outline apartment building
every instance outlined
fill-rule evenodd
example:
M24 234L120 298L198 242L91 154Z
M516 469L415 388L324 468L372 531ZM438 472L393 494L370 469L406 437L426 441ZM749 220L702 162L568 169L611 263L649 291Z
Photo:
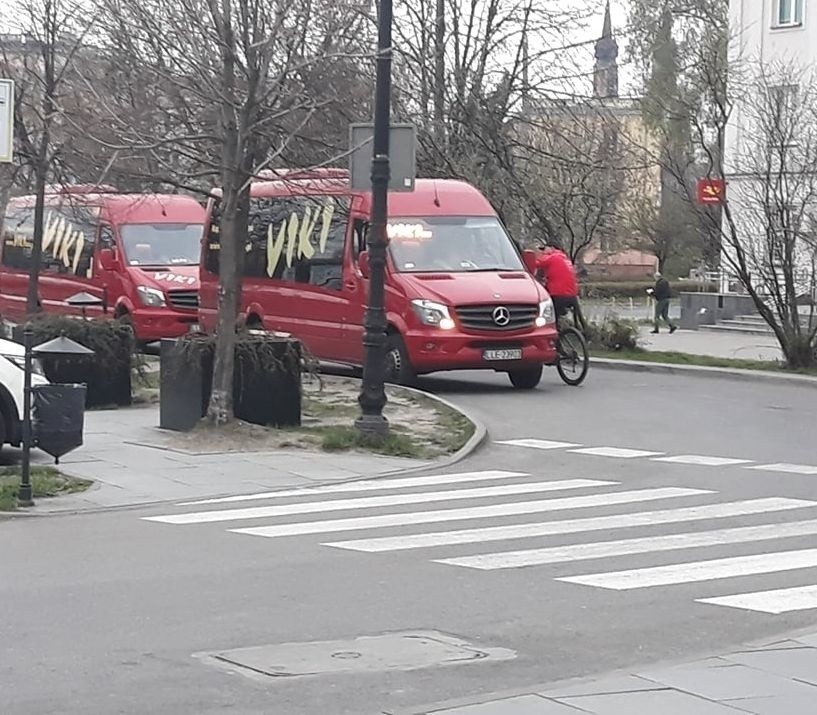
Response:
M817 114L814 110L817 86L817 0L730 0L730 26L729 79L732 108L725 139L724 168L730 211L738 225L754 282L768 293L782 282L781 268L787 251L796 256L795 278L798 294L814 296L817 271L817 208L814 197L817 193ZM723 264L726 270L736 251L725 244Z

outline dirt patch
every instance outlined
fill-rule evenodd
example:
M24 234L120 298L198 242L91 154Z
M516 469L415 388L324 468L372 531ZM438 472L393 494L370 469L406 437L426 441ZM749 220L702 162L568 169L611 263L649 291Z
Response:
M433 459L455 452L463 446L474 432L474 425L460 413L435 400L395 386L387 387L388 402L384 412L391 426L391 434L387 440L367 440L358 435L353 425L360 411L357 401L361 382L350 378L326 376L303 382L303 425L299 428L275 429L238 421L226 426L217 428L203 422L188 433L161 432L156 438L161 447L194 454L207 454L237 452L265 452L289 449L323 449L327 451L357 451L426 459Z

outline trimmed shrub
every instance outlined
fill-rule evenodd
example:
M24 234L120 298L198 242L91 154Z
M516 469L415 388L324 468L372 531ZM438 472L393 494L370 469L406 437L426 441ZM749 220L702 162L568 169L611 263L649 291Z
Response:
M641 281L592 282L585 282L581 284L581 291L582 297L589 299L630 298L645 298L647 288L653 288L656 282L652 280L643 280ZM718 287L716 283L701 283L694 281L676 281L671 283L673 295L677 295L680 291L703 292L718 292Z
M611 317L599 322L590 321L586 335L590 347L607 351L639 350L639 331L638 324L633 321Z
M130 327L115 320L85 320L50 314L39 314L30 318L29 322L33 331L33 346L38 345L63 335L94 351L94 355L80 358L60 357L40 357L47 379L53 383L82 383L87 386L86 407L128 406L132 403L131 382L131 370L134 347L134 337ZM23 343L23 325L17 325L12 333L17 342Z

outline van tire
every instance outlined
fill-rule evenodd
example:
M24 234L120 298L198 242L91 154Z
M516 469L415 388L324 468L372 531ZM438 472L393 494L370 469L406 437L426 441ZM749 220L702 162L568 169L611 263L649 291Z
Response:
M512 370L508 372L509 379L514 388L521 390L534 390L540 383L543 371L543 366L539 365L535 367Z
M385 349L386 355L385 378L388 383L403 385L409 385L413 383L416 377L410 362L409 356L403 340L399 333L388 333Z
M1 452L9 436L10 430L7 428L5 416L0 411L0 450Z

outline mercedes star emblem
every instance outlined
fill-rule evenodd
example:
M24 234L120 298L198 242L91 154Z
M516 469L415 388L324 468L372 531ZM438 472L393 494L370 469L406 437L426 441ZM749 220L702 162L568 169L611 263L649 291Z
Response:
M500 327L506 327L510 322L510 312L507 307L499 306L494 309L492 315L495 324Z

